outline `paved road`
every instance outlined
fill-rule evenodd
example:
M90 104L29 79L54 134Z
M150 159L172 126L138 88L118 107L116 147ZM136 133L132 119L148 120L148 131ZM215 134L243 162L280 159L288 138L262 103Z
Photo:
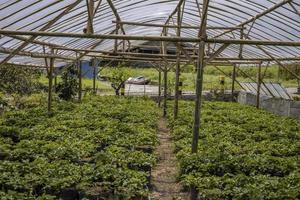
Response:
M158 95L158 86L154 85L142 85L126 84L125 89L125 94L128 95L134 95L141 96L145 95L150 96L154 96ZM297 88L286 88L289 94L293 94L297 92ZM194 91L184 91L184 94L194 94ZM208 91L202 91L205 92L210 92ZM163 95L163 90L162 93ZM230 92L229 90L228 92Z
M158 95L158 86L150 85L138 85L130 84L126 84L125 89L125 95L154 95Z

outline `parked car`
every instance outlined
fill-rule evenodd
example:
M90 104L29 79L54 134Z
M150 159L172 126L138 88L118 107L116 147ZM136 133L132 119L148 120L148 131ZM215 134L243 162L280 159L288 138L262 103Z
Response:
M146 79L146 78L142 76L137 76L139 77L131 77L125 82L128 84L144 85L146 85L150 83L150 79Z

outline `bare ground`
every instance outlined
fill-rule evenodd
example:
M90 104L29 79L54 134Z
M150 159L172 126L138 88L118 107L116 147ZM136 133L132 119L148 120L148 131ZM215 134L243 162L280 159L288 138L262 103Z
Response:
M174 152L173 154L174 148L172 138L169 130L166 125L166 119L161 118L158 125L159 125L158 136L160 141L160 145L156 148L155 153L159 156L159 160L155 168L153 169L151 179L152 188L152 192L151 197L155 200L184 200L188 199L188 194L182 191L182 187L177 180L178 175L178 171L176 159Z

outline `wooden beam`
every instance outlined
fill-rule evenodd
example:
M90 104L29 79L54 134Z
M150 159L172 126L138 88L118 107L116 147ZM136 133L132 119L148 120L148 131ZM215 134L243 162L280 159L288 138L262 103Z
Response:
M262 82L261 75L261 64L258 65L257 81L257 91L256 104L256 108L259 109L260 107L260 98L261 82Z
M229 45L230 44L224 44L218 49L207 59L204 61L208 63L212 61L222 53Z
M51 114L52 106L52 100L53 84L53 80L54 64L55 60L54 58L50 58L50 67L48 75L48 103L47 110L49 115ZM51 51L52 55L54 52L54 51L52 48Z
M175 81L175 90L174 103L173 116L174 120L176 120L178 116L179 102L179 88L180 70L180 63L181 65L180 58L181 53L180 46L181 46L180 43L177 43L176 46L177 47L176 52L176 64ZM182 21L181 16L181 12L183 12L185 11L181 9L181 6L180 6L177 11L177 26L178 24L177 31L177 37L180 37L181 35L181 25Z
M205 42L204 40L207 36L206 30L207 24L207 19L209 3L209 0L203 0L202 14L201 18L201 22L199 32L199 36L201 39L200 44L199 42L198 58L196 67L197 71L196 88L196 95L194 112L193 131L192 143L191 148L191 152L195 155L198 151L199 130L201 125L200 121L201 117L202 96L203 84L203 76L205 64ZM192 200L196 200L198 195L198 192L195 185L191 187L190 199Z
M65 10L53 19L50 21L44 26L40 29L41 32L45 31L51 27L54 24L71 10L78 5L81 1L82 0L78 0L68 6ZM20 51L34 40L39 35L32 35L31 37L26 40L28 41L23 42L20 46L11 53L4 59L0 62L0 66L1 66L6 63L12 58Z
M62 50L78 52L95 53L99 53L109 55L126 55L150 57L156 58L159 57L167 57L172 58L176 57L176 55L170 54L162 55L164 54L153 54L143 53L123 52L117 52L100 50L86 49L77 48L63 47L56 47L53 49L58 49ZM253 61L257 62L262 61L268 62L269 61L274 61L274 59L273 59L268 56L269 57L252 58L248 58L242 57L244 58L232 57L215 57L214 60L226 60L231 61L229 60L236 61ZM278 58L274 58L280 61L300 61L300 57L286 57ZM187 49L181 46L180 48L181 50L185 55L180 57L189 59L193 58L197 58L197 56L195 55L188 55L186 50ZM95 56L93 55L85 54L87 55L85 56ZM210 57L206 56L205 58L207 59ZM157 47L160 48L162 47ZM188 56L189 58L186 57Z
M161 24L145 23L146 22L141 23L137 22L121 21L116 21L114 20L111 22L124 25L139 26L152 27L169 28L176 28L176 29L180 27L182 29L194 29L199 30L200 27L199 26L185 25L177 25ZM220 27L214 26L216 27L207 27L207 29L214 30L239 30L243 28L241 27Z
M31 64L27 64L15 62L12 62L10 61L5 64L15 66L27 68L40 69L46 69L48 68L44 65Z
M94 14L94 0L86 0L87 11L88 15L87 26L87 34L93 34L94 32L93 24Z
M121 21L121 18L119 14L112 1L113 0L107 0L107 2L111 8L115 16L117 21ZM122 24L121 23L120 28L121 30L124 35L126 35L125 29L124 28ZM130 45L130 41L128 40L129 45ZM119 27L119 25L116 26ZM118 29L119 28L115 29L118 30Z
M167 66L168 62L165 60L164 59L165 64L164 65L163 71L164 77L164 94L163 111L163 117L166 117L167 115L167 100L168 96L167 92L168 88L168 73ZM162 53L164 56L167 52L166 46L166 42L161 42ZM167 30L168 29L164 28L163 33L164 36L168 35L167 34Z
M52 58L66 60L73 60L73 62L76 58L75 57L65 56L58 54L39 53L32 52L26 51L18 51L18 53L16 53L16 55L32 57L33 58ZM10 54L14 52L17 49L12 49L8 48L0 47L0 53Z
M158 77L159 84L158 89L158 107L161 107L161 83L162 77L161 79L162 75L161 71L162 70L158 69L158 74L159 72Z
M0 34L5 35L30 35L35 37L39 36L56 37L79 38L94 39L110 39L131 40L154 41L174 42L178 42L185 43L183 42L198 43L202 41L208 43L233 44L254 45L275 46L287 46L300 47L300 41L275 41L265 40L233 39L228 39L206 38L202 38L182 37L160 36L153 36L131 35L127 35L105 34L92 34L70 33L53 32L35 31L16 31L6 30L0 29Z
M232 78L232 83L231 94L232 102L234 102L234 94L235 88L236 74L236 64L233 65Z
M78 101L81 102L82 98L82 63L79 59L77 63L78 71L78 81L79 79L78 86Z
M286 70L291 74L298 80L300 80L300 76L295 73L287 68L287 67L282 64L278 59L273 56L266 50L262 47L258 45L256 45L257 47L267 55L281 67L285 69Z
M97 92L96 88L96 84L97 70L97 64L96 59L91 60L93 61L93 93L96 94Z

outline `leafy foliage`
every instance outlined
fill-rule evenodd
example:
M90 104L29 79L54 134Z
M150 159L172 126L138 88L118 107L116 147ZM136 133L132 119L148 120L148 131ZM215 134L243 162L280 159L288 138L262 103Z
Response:
M62 82L61 82L57 85L56 90L57 92L59 97L64 100L71 100L77 93L78 89L78 85L77 70L75 69L75 65L71 65L64 70L61 76Z
M299 121L294 120L273 115L266 112L257 110L251 107L230 103L205 103L202 113L202 121L198 150L198 154L191 154L192 124L193 103L189 102L180 102L181 112L177 121L172 121L173 117L169 116L170 125L173 131L174 137L176 141L176 149L177 157L180 163L181 173L181 179L186 188L193 185L198 188L201 199L299 199L300 195L300 164L299 166L300 154L300 125Z
M0 67L0 92L11 94L27 95L30 94L35 91L36 88L39 87L38 79L41 74L40 71L18 66L10 65L5 65Z
M54 105L54 115L50 118L44 113L45 108L41 107L6 113L4 117L0 119L0 173L1 197L8 199L102 199L132 199L145 197L148 193L150 170L156 161L156 157L152 154L152 150L157 143L156 126L158 118L158 111L153 101L134 98L90 97L83 100L82 104L77 104L70 102L62 102Z
M124 86L125 82L130 76L127 69L125 68L124 64L121 64L116 67L117 68L112 68L111 71L111 75L110 79L112 88L115 90L116 95L119 95L119 92L122 86Z

